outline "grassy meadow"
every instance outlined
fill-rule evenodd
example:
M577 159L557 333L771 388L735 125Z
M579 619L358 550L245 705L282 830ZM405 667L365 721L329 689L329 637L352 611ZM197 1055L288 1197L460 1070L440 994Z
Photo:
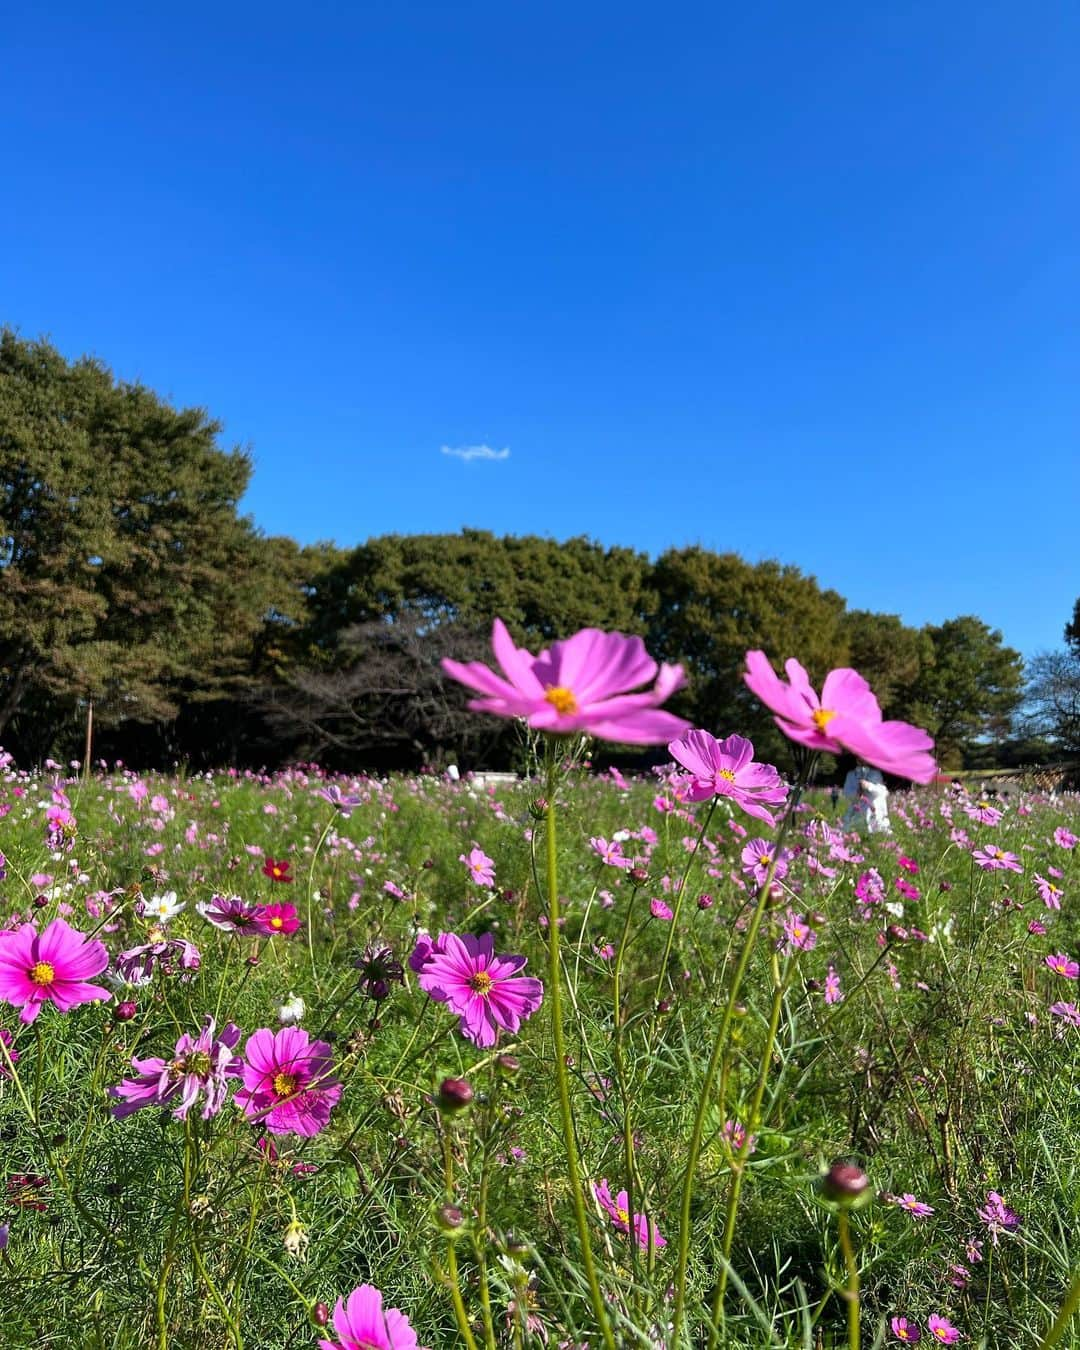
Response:
M108 949L107 1000L45 1005L32 1023L0 1002L0 1344L4 1346L296 1350L335 1335L325 1312L366 1283L409 1319L421 1346L858 1346L907 1343L1024 1346L1080 1344L1080 1330L1052 1329L1080 1260L1080 1018L1077 991L1080 801L1018 794L986 805L943 784L892 793L892 834L862 837L841 830L842 803L811 787L794 812L771 880L776 832L722 801L689 806L666 773L628 781L576 763L555 766L548 780L486 786L439 777L329 779L312 766L263 776L232 772L194 777L6 769L0 775L0 929L63 920ZM174 1118L175 1098L114 1118L112 1088L135 1077L132 1057L170 1062L207 1015L239 1029L238 1056L254 1032L292 1021L332 1052L333 1102L312 1134L271 1130L271 1113L241 1109L234 1075L217 1110ZM544 981L544 1000L489 1046L468 1039L457 1014L423 988L423 934L492 935L494 953L526 956L521 976ZM550 864L557 866L563 1045L589 1254L583 1248L555 1072L547 888ZM199 911L217 896L283 909L277 932L216 926ZM599 1324L590 1269L610 1324ZM769 884L755 929L758 885Z

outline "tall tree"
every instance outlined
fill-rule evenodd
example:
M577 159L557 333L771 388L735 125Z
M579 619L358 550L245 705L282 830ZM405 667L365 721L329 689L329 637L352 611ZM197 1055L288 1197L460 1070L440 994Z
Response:
M1070 756L1080 754L1080 649L1071 647L1065 650L1042 653L1030 661L1025 704L1025 725L1030 732L1051 738L1058 753Z
M92 697L106 718L148 721L174 716L182 699L226 687L249 659L251 637L264 621L273 578L263 563L263 541L237 508L252 469L247 454L218 448L219 426L198 409L176 410L143 386L116 382L101 362L87 358L70 363L46 341L24 341L7 328L0 333L0 735L28 702L61 709Z
M1011 731L1011 720L1023 697L1023 660L1018 652L1004 645L1001 634L976 617L969 614L923 630L931 645L918 677L900 702L899 715L924 726L936 738L938 758L947 766L959 765L965 750L980 739L1006 740Z

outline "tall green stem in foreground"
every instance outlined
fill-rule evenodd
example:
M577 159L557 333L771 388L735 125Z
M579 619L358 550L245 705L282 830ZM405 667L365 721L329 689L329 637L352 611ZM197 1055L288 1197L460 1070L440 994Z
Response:
M851 1239L848 1206L842 1206L837 1217L839 1243L844 1260L847 1283L844 1295L847 1305L848 1343L849 1350L860 1350L860 1278Z
M739 995L756 943L769 898L781 846L810 773L811 764L806 764L793 793L778 831L772 857L765 880L759 889L755 906L735 970L727 1002L712 1048L698 1100L684 1172L680 1211L680 1222L675 1280L675 1305L672 1324L672 1345L678 1345L685 1314L687 1271L691 1230L691 1209L694 1182L715 1078L728 1043Z
M1071 1320L1080 1310L1080 1268L1078 1268L1068 1292L1054 1322L1040 1343L1037 1350L1049 1350L1060 1341Z
M560 943L560 913L557 874L557 849L555 796L557 788L557 742L549 742L547 751L545 816L548 906L548 970L547 999L549 1004L554 1046L554 1066L563 1137L579 1240L594 1313L607 1350L616 1349L595 1267L581 1180L581 1170L576 1141L567 1065L562 1003Z

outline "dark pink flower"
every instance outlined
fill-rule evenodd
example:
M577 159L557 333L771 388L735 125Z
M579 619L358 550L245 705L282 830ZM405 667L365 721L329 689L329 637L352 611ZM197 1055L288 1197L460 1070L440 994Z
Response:
M383 1294L373 1286L366 1284L353 1290L346 1301L338 1300L333 1316L333 1322L338 1341L319 1340L320 1350L419 1350L417 1336L405 1315L395 1308L383 1309Z
M300 922L296 908L292 903L272 903L261 906L257 919L258 932L269 937L278 934L289 937L299 929Z
M1080 964L1073 960L1063 953L1048 955L1045 959L1045 964L1051 971L1071 980L1077 980L1080 976Z
M528 958L517 955L495 956L492 934L480 936L440 934L441 951L432 951L418 975L418 982L434 1001L443 1002L460 1018L459 1029L464 1036L478 1046L486 1048L494 1045L500 1029L513 1033L541 1005L544 987L539 979L518 975Z
M863 762L893 774L922 783L929 782L938 769L930 753L934 741L924 730L900 721L883 721L880 708L867 682L855 670L844 668L834 670L826 677L820 698L811 686L805 668L793 658L784 664L789 682L780 681L763 651L750 651L746 655L747 669L744 679L748 687L775 715L776 724L789 738L816 751L835 753L850 752Z
M754 746L747 738L732 734L721 742L705 730L692 730L669 744L669 754L692 775L685 791L686 800L695 802L718 796L729 797L749 815L775 825L775 815L766 807L782 805L787 795L787 788L774 766L753 761Z
M891 1320L890 1325L893 1336L899 1341L908 1344L917 1344L921 1339L921 1333L917 1325L905 1317L901 1316L894 1316Z
M264 1028L253 1033L244 1045L243 1087L237 1091L235 1099L250 1120L261 1121L272 1134L293 1133L302 1137L312 1137L326 1127L332 1109L342 1094L341 1084L333 1076L332 1048L324 1041L312 1041L303 1029L293 1026L274 1032Z
M470 708L500 716L525 718L534 729L562 735L588 733L601 739L634 744L664 744L689 728L686 720L656 709L686 682L681 666L658 665L647 653L641 638L587 628L535 656L515 646L501 619L494 620L492 644L502 677L480 662L463 663L443 658L443 668L449 676L484 696L470 701ZM653 688L641 694L628 692L655 679Z
M244 935L257 935L261 934L260 921L265 907L261 904L245 901L239 895L228 896L214 894L209 902L199 902L195 907L206 920L219 929Z
M44 1003L49 1000L63 1013L79 1003L111 999L108 989L86 982L90 977L100 974L109 963L108 951L101 942L89 939L57 917L39 935L32 923L0 934L0 999L22 1009L19 1020L29 1024L37 1018Z

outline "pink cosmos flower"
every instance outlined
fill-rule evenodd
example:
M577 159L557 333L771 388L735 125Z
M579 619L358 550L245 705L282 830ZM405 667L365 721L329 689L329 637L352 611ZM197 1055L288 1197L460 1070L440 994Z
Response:
M1019 873L1023 871L1023 866L1017 855L1003 850L996 846L988 846L973 850L972 856L977 866L984 870L1009 870Z
M110 962L107 950L100 941L90 940L57 917L39 935L32 923L0 934L0 999L22 1009L20 1020L28 1025L37 1018L44 1002L50 1001L63 1013L78 1004L111 998L109 990L85 981L102 972Z
M752 1155L756 1150L757 1135L751 1135L748 1146L746 1142L746 1130L740 1121L729 1119L724 1122L721 1132L721 1136L735 1154L741 1153L744 1147L747 1146L747 1156Z
M605 865L624 870L628 870L634 866L634 860L623 854L620 841L614 840L610 842L604 837L591 837L589 842L591 847Z
M731 735L721 742L705 730L692 730L669 744L669 754L691 774L689 785L684 785L686 799L695 802L718 796L730 798L749 815L775 825L775 816L766 806L783 804L788 790L774 766L753 761L753 743L740 735Z
M1067 979L1074 980L1080 978L1080 965L1062 952L1045 957L1045 964L1049 969Z
M961 1340L961 1333L950 1321L936 1314L931 1314L928 1319L928 1331L931 1337L941 1344L951 1345Z
M1078 837L1065 827L1059 827L1055 829L1053 837L1056 844L1060 847L1067 850L1072 850L1076 845L1078 841Z
M265 906L257 903L248 902L238 895L226 896L214 894L210 901L197 903L196 909L211 924L225 931L245 935L256 935L261 933L260 922Z
M461 1034L482 1048L494 1046L499 1029L515 1034L523 1021L539 1008L544 993L541 980L517 974L526 965L527 957L517 955L495 956L493 935L485 934L480 937L448 933L439 935L440 952L433 948L418 975L418 982L434 1001L446 1003L450 1011L458 1015Z
M893 774L922 783L929 782L938 770L930 753L934 741L924 730L900 721L883 721L880 707L867 682L855 670L844 668L834 670L825 678L820 699L812 687L804 667L792 658L785 663L788 683L778 678L763 651L750 651L746 655L747 669L744 679L748 687L775 715L775 723L789 738L813 750L834 753L850 752L863 762Z
M631 1217L628 1211L629 1203L627 1190L621 1190L613 1199L607 1180L603 1179L599 1184L592 1182L592 1190L597 1201L612 1219L613 1225L618 1232L629 1235L631 1229ZM634 1214L632 1223L634 1234L640 1248L647 1250L650 1244L650 1233L653 1248L657 1249L667 1245L666 1240L659 1233L654 1223L642 1214Z
M756 838L749 841L742 849L740 855L742 872L747 875L751 875L758 886L764 885L775 853L775 847L770 840ZM783 848L777 857L773 880L781 880L787 875L790 852Z
M813 949L817 942L817 934L804 917L788 909L783 926L784 938L782 945L786 951L799 950L807 951Z
M1048 909L1060 910L1062 897L1064 893L1062 889L1052 882L1036 873L1034 877L1036 888L1041 899Z
M902 1343L915 1344L921 1340L921 1333L917 1325L905 1317L895 1315L891 1320L890 1325L893 1336Z
M965 804L963 808L968 817L977 822L992 825L998 824L1002 818L1003 812L990 804L988 800L980 800L976 802Z
M1049 1006L1050 1013L1064 1020L1068 1024L1080 1029L1080 1010L1075 1003L1060 1001Z
M288 936L299 930L300 922L295 905L288 903L271 903L260 906L260 911L257 917L257 930L261 935L272 936L277 934Z
M198 1037L183 1034L176 1043L174 1056L168 1060L158 1057L142 1059L132 1056L131 1064L137 1076L108 1089L109 1095L122 1100L111 1109L115 1119L121 1119L147 1106L170 1106L179 1099L172 1114L175 1119L182 1121L201 1095L205 1099L201 1117L205 1120L217 1114L225 1103L231 1079L241 1075L242 1063L235 1050L242 1032L235 1024L229 1023L223 1028L220 1038L215 1038L215 1018L206 1014Z
M395 1308L383 1309L383 1294L373 1286L365 1284L353 1290L344 1303L339 1297L333 1315L333 1324L338 1341L319 1340L320 1350L420 1350L417 1335L405 1315Z
M201 966L201 956L197 947L185 939L177 938L168 939L160 928L151 934L153 940L149 943L132 948L118 954L115 961L116 971L126 983L137 986L152 981L154 969L160 968L165 975L172 975L179 969L181 981L190 981Z
M977 1214L987 1227L994 1245L998 1245L998 1239L1001 1234L1015 1232L1021 1225L1021 1217L1007 1205L999 1193L990 1191L983 1207L977 1209Z
M840 979L834 967L829 965L824 986L824 1002L828 1005L836 1004L842 1001L844 996L841 989Z
M249 1119L263 1122L268 1131L276 1134L293 1133L301 1137L312 1137L326 1127L332 1109L342 1095L341 1085L333 1076L332 1048L324 1041L311 1041L306 1031L297 1026L286 1026L275 1033L266 1028L255 1031L244 1045L243 1087L237 1091L235 1099Z
M671 921L674 917L672 909L661 898L653 898L650 903L650 913L652 917L662 921Z
M494 860L487 856L475 843L469 854L459 855L459 861L465 864L471 880L476 884L488 888L493 887L495 883Z
M932 1207L920 1201L911 1193L905 1193L895 1198L894 1203L911 1214L914 1219L919 1220L925 1219L935 1212Z
M435 955L441 954L444 950L443 941L446 935L440 933L434 940L429 933L422 931L417 936L413 950L408 959L407 963L412 971L418 975L422 972L430 959Z
M686 682L681 666L658 665L646 652L642 639L587 628L535 656L515 646L501 618L494 620L492 646L503 675L497 675L481 662L462 663L444 658L443 669L451 677L484 696L469 703L471 709L506 717L523 717L533 728L556 734L586 733L602 739L633 744L664 744L690 727L684 719L656 709ZM655 679L655 685L647 692L634 694L628 691Z

